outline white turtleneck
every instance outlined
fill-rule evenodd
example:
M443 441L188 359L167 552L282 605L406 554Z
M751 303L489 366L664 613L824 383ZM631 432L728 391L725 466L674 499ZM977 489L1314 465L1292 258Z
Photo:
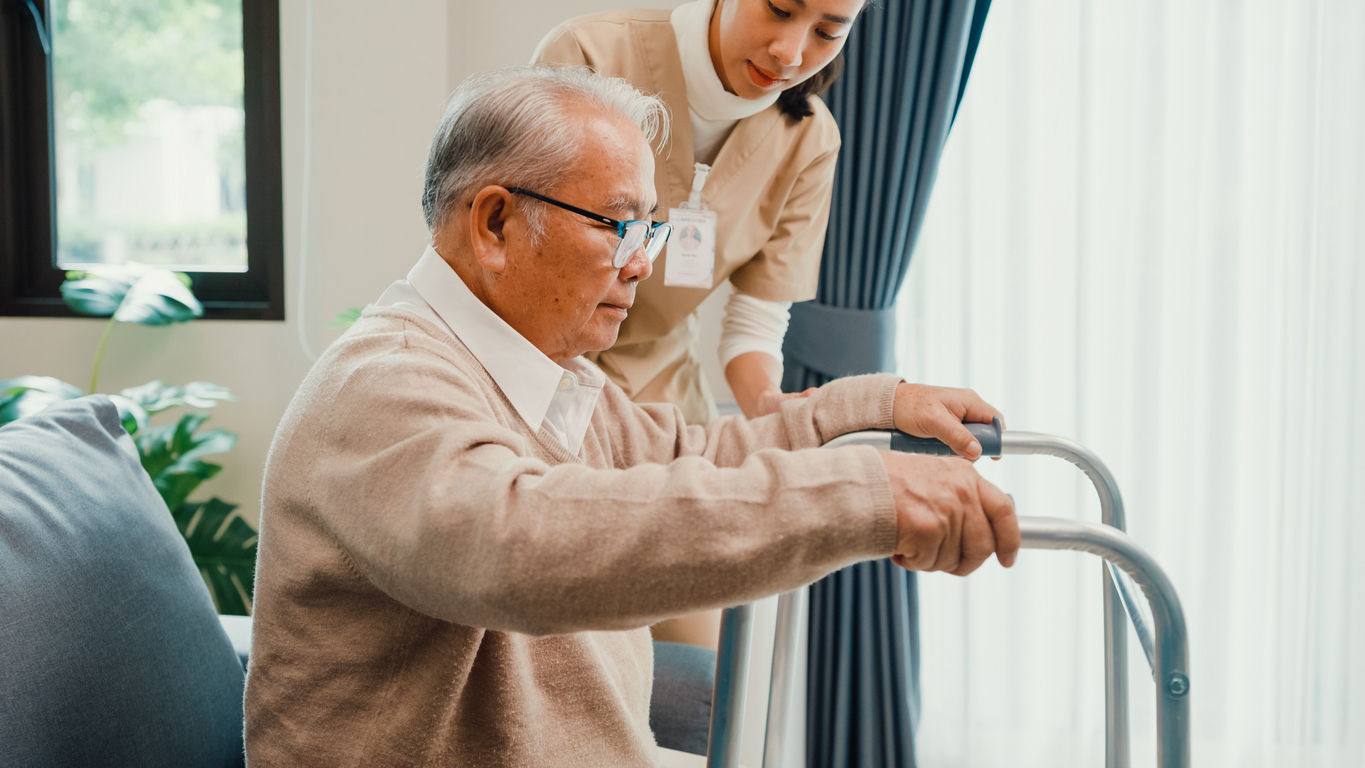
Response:
M670 16L682 63L690 120L693 129L695 161L711 164L728 134L738 120L757 114L777 100L777 92L758 100L744 99L726 90L715 70L709 51L708 31L715 0L694 0L677 7Z
M694 161L711 164L736 123L767 108L777 100L778 93L756 100L744 99L726 90L715 70L709 52L708 31L715 0L693 0L677 7L670 16L681 59L693 136ZM736 291L726 304L718 353L722 369L737 355L752 351L764 352L780 363L782 359L782 342L789 320L790 302L767 301Z

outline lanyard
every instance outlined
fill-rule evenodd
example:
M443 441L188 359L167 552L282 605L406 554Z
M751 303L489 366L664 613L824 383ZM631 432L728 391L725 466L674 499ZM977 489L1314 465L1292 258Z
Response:
M695 210L699 210L703 209L701 198L702 189L712 168L707 164L698 162L694 164L694 178L688 201L683 207Z

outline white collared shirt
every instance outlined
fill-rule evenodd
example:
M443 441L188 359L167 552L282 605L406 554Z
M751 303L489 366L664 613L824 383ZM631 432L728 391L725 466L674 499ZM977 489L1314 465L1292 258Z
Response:
M477 298L430 244L406 277L390 286L377 301L376 306L400 306L425 317L458 338L483 366L532 432L544 428L572 453L578 454L606 375L583 357L560 361L551 360Z

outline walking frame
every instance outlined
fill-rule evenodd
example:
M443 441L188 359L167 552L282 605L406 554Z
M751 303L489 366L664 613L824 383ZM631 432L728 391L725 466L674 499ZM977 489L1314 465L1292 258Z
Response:
M1122 500L1114 477L1095 454L1071 440L1047 434L1003 430L998 419L992 424L967 424L988 456L1037 454L1062 458L1077 466L1091 481L1100 499L1100 524L1058 518L1019 517L1023 549L1079 550L1102 558L1106 707L1106 768L1129 768L1130 760L1125 612L1144 651L1156 685L1157 768L1188 768L1190 762L1188 649L1184 616L1174 587L1157 562L1127 536ZM708 768L738 768L753 621L753 604L727 609L722 617L707 758ZM778 606L762 766L770 768L784 765L784 735L791 724L797 641L805 626L805 587L780 595ZM841 436L825 446L864 445L907 452L945 455L953 452L939 441L913 437L899 432L867 431ZM1140 587L1150 610L1150 621L1143 613L1132 583Z

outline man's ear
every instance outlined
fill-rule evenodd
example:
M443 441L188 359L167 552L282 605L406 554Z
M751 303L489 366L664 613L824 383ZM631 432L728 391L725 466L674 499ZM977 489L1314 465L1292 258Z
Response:
M500 273L505 269L508 260L506 229L513 212L511 194L505 187L490 185L478 190L470 204L469 221L470 242L476 262L485 272Z

